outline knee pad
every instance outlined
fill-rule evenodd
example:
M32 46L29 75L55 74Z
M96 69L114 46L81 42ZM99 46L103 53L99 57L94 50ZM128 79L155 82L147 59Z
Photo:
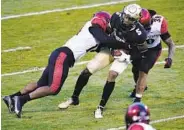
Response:
M118 73L113 71L111 71L109 72L108 81L110 82L114 82L116 78L118 75Z
M85 69L81 72L81 76L82 75L85 77L89 77L93 74L92 73L91 74L87 68Z

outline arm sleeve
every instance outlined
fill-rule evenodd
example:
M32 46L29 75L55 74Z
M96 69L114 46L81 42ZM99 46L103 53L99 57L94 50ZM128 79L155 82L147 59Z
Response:
M102 46L106 46L114 49L129 49L129 44L127 43L120 42L118 41L112 36L107 35L100 27L99 29L99 25L94 25L91 27L89 27L89 31L93 36L95 39L99 41Z
M161 39L164 41L172 36L169 34L171 33L167 32L165 33L160 35Z

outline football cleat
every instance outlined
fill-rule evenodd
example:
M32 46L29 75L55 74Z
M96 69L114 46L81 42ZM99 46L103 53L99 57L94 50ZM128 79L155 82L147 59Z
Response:
M129 97L131 98L135 98L136 93L136 89L132 89L134 90L130 93Z
M74 98L69 98L68 100L64 102L59 104L58 107L61 109L65 109L69 107L71 105L79 105L79 99L78 98L72 99Z
M3 97L3 100L6 105L7 106L10 113L14 112L14 105L13 101L10 96L7 96Z
M131 98L135 98L136 93L136 89L134 88L132 92L130 93L129 97ZM146 86L147 87L143 90L145 91L149 88Z
M137 97L133 99L133 103L136 103L139 102L137 103L141 102L141 98L137 98Z
M99 107L95 110L94 115L96 119L98 119L103 118L103 114L102 116L103 111L103 107L101 106L97 106Z
M14 108L15 113L18 118L21 118L22 109L22 105L21 105L19 96L16 96L12 99L14 100L15 110Z

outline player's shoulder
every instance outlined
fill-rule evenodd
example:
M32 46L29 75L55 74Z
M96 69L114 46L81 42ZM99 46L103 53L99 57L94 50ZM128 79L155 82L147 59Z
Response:
M111 19L118 19L121 15L121 13L119 12L115 12L114 14L113 12Z
M138 40L145 41L147 37L147 33L143 26L138 22L134 25L136 26L134 30L135 30L135 31L139 37L140 38L142 38Z
M114 14L113 12L110 22L111 27L115 27L120 21L121 13L119 12L115 12Z

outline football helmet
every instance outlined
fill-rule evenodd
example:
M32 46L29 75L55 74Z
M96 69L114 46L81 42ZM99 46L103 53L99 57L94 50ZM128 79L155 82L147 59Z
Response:
M141 16L140 20L139 20L142 25L143 25L146 30L147 30L151 29L150 24L151 26L151 16L148 10L144 8L142 8L141 12Z
M107 13L109 12L104 11L100 11L100 12L95 13L93 17L105 18L103 19L105 19L107 23L109 23L111 18L111 14Z
M147 124L149 124L150 118L150 113L149 108L145 105L141 103L135 103L131 105L130 105L127 110L125 115L125 119L126 127L128 128L132 123L139 122Z
M129 25L133 24L137 21L138 21L141 16L141 12L142 8L137 4L130 4L126 6L125 6L122 12L121 13L121 20L123 24Z
M102 11L98 12L93 15L93 17L92 23L94 24L98 24L102 29L108 33L111 32L110 26L109 21L110 23L111 16L108 12Z

